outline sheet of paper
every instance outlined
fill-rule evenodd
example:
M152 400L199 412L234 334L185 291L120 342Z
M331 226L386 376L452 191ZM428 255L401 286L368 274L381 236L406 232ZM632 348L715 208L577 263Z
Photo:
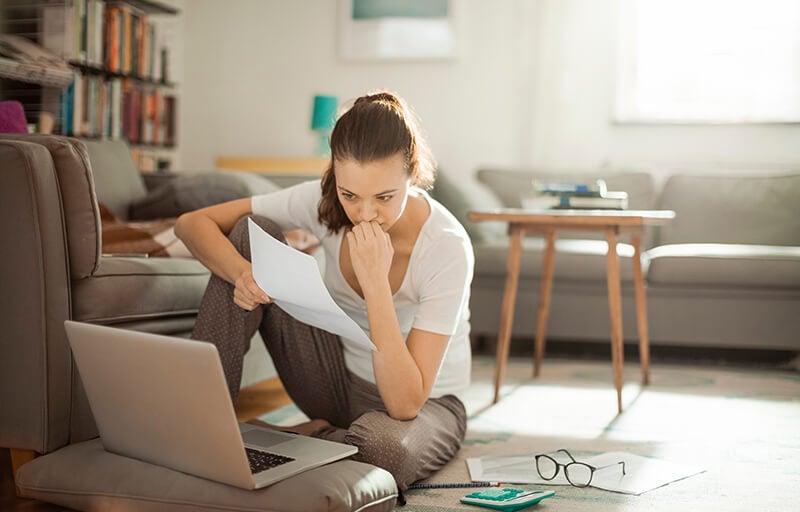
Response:
M596 471L591 486L607 490L637 495L689 477L706 471L700 467L676 463L668 461L641 456L625 452L608 452L586 459L589 464L600 467L621 461L625 462L626 474L623 476L621 471L612 467L604 470Z
M575 457L580 461L596 467L600 467L624 461L626 472L624 476L619 465L614 465L607 468L595 471L590 487L628 494L638 495L679 480L704 472L702 468L645 457L625 452L610 452L583 458ZM466 459L472 481L486 481L521 484L570 485L563 473L563 467L553 480L548 481L541 478L536 470L535 454L473 458ZM561 462L561 457L555 457Z
M272 237L251 220L248 221L253 273L255 281L274 301L278 306L299 321L320 328L358 343L372 350L377 349L361 327L344 312L334 301L325 286L316 261L313 257L292 248Z

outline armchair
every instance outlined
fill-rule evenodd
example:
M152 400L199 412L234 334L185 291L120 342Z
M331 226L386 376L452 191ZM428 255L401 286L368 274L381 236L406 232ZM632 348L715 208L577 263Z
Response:
M0 322L3 327L0 351L0 447L11 449L18 494L82 510L102 505L172 511L178 502L191 509L303 510L330 509L391 510L397 492L388 472L353 461L343 461L296 477L257 492L242 491L105 452L97 438L97 430L66 341L63 322L68 319L181 336L190 332L209 274L199 262L191 258L155 258L103 255L99 199L120 218L127 219L130 205L148 196L144 184L124 142L86 141L60 136L0 134L0 269ZM337 484L322 485L326 477Z

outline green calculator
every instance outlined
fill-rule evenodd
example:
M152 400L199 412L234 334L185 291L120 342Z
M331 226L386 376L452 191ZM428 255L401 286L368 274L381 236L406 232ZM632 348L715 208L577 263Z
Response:
M460 502L467 504L485 507L506 512L513 512L537 503L543 499L551 497L555 495L554 491L536 490L526 491L526 490L510 488L494 488L469 494L461 498Z

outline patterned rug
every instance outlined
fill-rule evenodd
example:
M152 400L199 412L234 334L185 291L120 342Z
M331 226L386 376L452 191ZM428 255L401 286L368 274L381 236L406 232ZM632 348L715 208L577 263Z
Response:
M545 511L641 511L654 512L679 510L768 511L794 511L800 508L800 374L789 371L698 366L655 365L651 369L651 385L640 387L640 368L634 364L626 364L623 397L624 413L617 415L610 363L545 360L540 378L531 380L531 361L511 358L500 403L491 406L494 359L478 356L473 364L473 383L465 400L470 417L467 438L458 457L425 483L469 482L465 458L489 455L536 454L565 447L578 457L617 450L703 468L707 471L637 496L594 489L566 486L512 485L517 488L544 488L554 490L557 495L529 509ZM458 503L459 498L475 489L420 489L407 492L408 505L397 509L407 512L441 512L482 509ZM291 405L263 417L268 422L294 424L304 417Z

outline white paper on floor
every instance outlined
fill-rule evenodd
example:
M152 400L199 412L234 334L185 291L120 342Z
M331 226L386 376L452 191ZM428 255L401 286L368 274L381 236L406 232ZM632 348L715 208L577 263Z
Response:
M638 495L688 477L704 472L702 468L641 456L626 452L609 452L585 457L575 457L580 461L599 468L609 465L609 467L595 471L591 483L591 487L628 494ZM552 480L541 479L536 469L535 454L507 456L492 456L466 459L471 480L519 484L570 485L563 473L563 468L559 468L559 474ZM560 462L565 463L570 460L550 454ZM623 472L618 462L625 462L625 475Z

